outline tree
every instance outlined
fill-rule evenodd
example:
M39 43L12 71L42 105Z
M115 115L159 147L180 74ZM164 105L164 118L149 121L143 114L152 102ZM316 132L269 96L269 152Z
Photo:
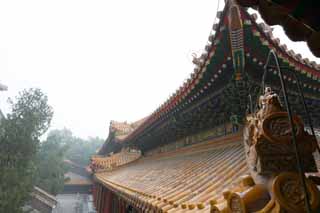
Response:
M67 152L67 158L72 161L82 166L87 166L90 162L90 157L96 153L97 149L101 147L104 142L104 140L98 137L89 137L88 139L84 139L76 137L73 137L73 140L70 140L68 144L69 148Z
M64 184L65 180L64 175L68 169L64 162L67 146L63 143L63 139L60 134L56 131L51 131L48 135L47 139L41 143L39 151L37 157L37 166L36 181L36 185L50 193L55 195L62 191Z
M75 163L83 167L88 165L90 158L103 143L103 140L97 137L86 139L88 140L83 139L73 136L71 131L65 128L61 130L51 130L48 135L47 139L40 144L39 152L37 156L37 166L36 185L53 194L57 194L62 191L65 180L64 175L69 169L64 162L64 160L70 160Z
M90 162L90 157L94 154L95 154L97 149L101 147L101 146L104 142L104 140L98 137L89 137L88 139L84 139L74 136L70 130L65 128L64 129L58 130L51 130L48 135L48 140L49 138L54 136L55 140L58 141L61 146L65 147L66 152L65 154L65 158L74 162L82 166L87 166Z
M21 207L25 204L33 187L35 170L35 160L36 154L39 144L39 139L42 134L46 132L50 125L53 114L53 110L48 104L48 97L39 89L27 89L29 90L24 90L13 100L9 98L9 103L11 106L11 113L7 115L7 118L2 120L0 127L0 208L0 212L8 212L12 213L21 212Z

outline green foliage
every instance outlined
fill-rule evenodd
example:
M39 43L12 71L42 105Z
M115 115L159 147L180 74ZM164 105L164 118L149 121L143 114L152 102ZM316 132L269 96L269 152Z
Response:
M57 141L66 148L66 158L82 166L85 166L89 164L91 156L96 153L96 150L99 149L104 142L104 140L98 137L89 137L88 139L84 139L74 136L73 135L71 131L65 128L66 129L58 130L54 130L50 131L49 136L49 137L53 135L54 135Z
M87 166L90 162L90 160L91 156L95 154L97 150L101 147L104 142L104 140L100 138L96 137L90 137L87 139L83 139L75 137L74 136L72 141L71 139L68 144L69 148L67 153L68 159L78 164L83 166Z
M25 133L29 134L33 139L37 139L44 133L48 130L53 114L52 107L48 105L48 99L46 95L42 93L41 89L35 89L31 88L31 89L20 92L18 98L17 96L15 102L11 99L9 99L9 103L11 104L12 112L11 114L8 114L8 120L14 120L20 122L19 125L23 127Z
M64 175L68 169L64 162L67 147L61 142L61 138L54 132L50 132L46 140L41 143L39 151L37 155L37 163L36 184L37 186L52 194L56 195L63 190L65 180Z
M54 130L50 131L46 140L41 143L38 155L37 166L36 185L52 194L57 194L62 191L65 180L64 175L68 170L68 168L64 162L66 159L70 160L79 165L84 166L88 165L90 158L103 143L103 140L98 138L90 138L86 140L73 136L71 131L67 129L60 130Z
M15 100L9 100L11 107L11 113L7 115L7 118L2 120L0 124L0 208L0 212L8 212L12 213L21 212L21 208L28 198L33 186L35 170L35 160L37 149L39 145L39 138L49 127L53 114L52 108L47 103L47 96L39 89L29 89L21 92Z

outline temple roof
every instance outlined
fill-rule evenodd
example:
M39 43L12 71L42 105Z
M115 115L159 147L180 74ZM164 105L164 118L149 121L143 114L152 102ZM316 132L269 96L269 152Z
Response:
M95 177L97 181L105 185L110 189L116 192L129 201L133 201L133 204L142 207L142 205L151 205L166 212L179 212L186 208L191 209L197 209L197 212L202 211L207 211L211 208L211 204L216 204L218 206L224 203L223 193L239 183L241 176L249 174L246 164L244 151L239 134L221 140L217 140L204 144L185 148L176 152L165 153L141 158L133 163L123 166L110 172L96 173Z
M306 116L296 85L300 82L314 127L320 128L320 66L287 49L285 45L281 45L279 39L273 37L272 32L268 26L263 23L256 23L256 15L250 15L244 8L229 0L222 12L218 12L219 23L215 23L213 27L214 31L210 36L204 52L200 57L193 59L196 67L188 80L163 104L144 120L121 139L121 143L116 143L114 139L109 139L104 153L118 152L110 156L105 156L93 161L93 165L97 168L94 179L131 205L145 212L153 211L166 212L184 212L188 209L192 212L226 212L228 208L233 212L247 211L254 212L263 208L270 208L269 201L275 203L268 190L267 184L262 184L249 175L249 169L254 164L247 164L246 157L248 150L244 150L242 133L234 134L236 128L242 125L247 114L257 111L247 109L257 107L258 99L262 93L262 77L266 71L267 75L265 83L271 86L276 94L281 94L279 77L274 60L266 67L267 58L270 52L275 52L284 77L288 93L288 99L291 104L293 113L300 115L304 120ZM141 151L141 156L136 155L131 159L125 159L125 155L118 151L125 146L133 147ZM258 161L251 159L253 163L266 165L269 161L268 156ZM233 201L234 198L246 200L248 198L246 206ZM292 173L284 173L278 180L278 184L284 177L293 178ZM285 166L288 161L287 155L278 155L286 159L282 161ZM258 144L261 150L269 150ZM283 97L279 97L279 106ZM271 156L274 152L270 148ZM245 193L248 197L244 199Z
M320 18L319 14L320 6L320 1L304 0L284 0L280 1L274 0L237 0L239 4L245 7L252 7L259 10L260 14L267 24L272 25L281 25L289 38L294 41L306 41L310 49L315 56L320 57Z
M148 117L143 118L131 123L126 122L128 121L121 122L112 120L113 121L110 121L109 131L109 135L106 141L99 151L98 154L102 155L107 154L111 152L116 152L121 150L122 146L120 145L127 137L129 135L145 121Z
M148 117L143 118L131 123L126 122L128 121L120 122L112 120L110 123L109 131L112 133L114 133L117 140L117 142L121 142L124 139L130 134L144 122L147 118Z
M292 50L287 50L286 45L280 44L280 40L273 37L272 32L265 23L256 23L256 15L251 15L244 9L232 1L227 1L224 10L217 14L219 22L213 24L213 30L208 39L208 43L205 47L202 55L194 60L195 68L189 79L182 84L163 104L131 131L121 138L122 143L127 146L132 145L143 150L148 150L165 143L169 143L183 137L208 129L226 122L243 118L248 106L248 96L250 95L255 104L261 85L261 81L268 53L272 50L277 54L289 91L289 98L293 103L294 112L304 112L298 99L297 82L295 75L300 79L307 102L310 107L310 113L314 119L314 126L320 126L320 114L318 110L320 103L320 66L314 62L304 59ZM275 67L272 63L268 70L267 83L278 90L280 85ZM115 150L121 150L118 146Z

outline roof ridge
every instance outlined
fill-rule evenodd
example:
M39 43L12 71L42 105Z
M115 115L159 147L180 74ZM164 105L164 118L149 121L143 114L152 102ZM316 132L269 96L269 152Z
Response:
M154 158L158 158L169 157L172 155L175 155L179 153L182 153L187 155L196 153L200 152L204 152L209 150L220 149L226 146L239 144L237 143L242 140L242 134L239 132L225 136L219 137L220 138L209 139L201 143L195 144L189 146L181 147L180 149L167 152L166 152L155 154L151 156L150 157ZM141 158L141 160L149 157L148 155L147 157Z
M168 99L162 104L152 113L148 117L143 123L132 132L123 139L124 140L129 139L139 132L139 130L149 123L151 123L155 120L160 118L160 117L164 115L160 113L165 113L169 111L170 107L174 107L176 105L190 93L192 89L191 90L192 85L197 80L202 77L202 73L204 72L209 59L213 57L214 54L213 49L219 42L218 36L221 32L221 27L224 19L225 19L228 9L229 11L228 5L228 1L224 7L223 11L218 11L216 15L220 22L216 23L213 23L212 30L217 32L214 34L210 34L208 38L208 42L205 46L203 52L199 58L194 58L193 62L196 66L190 76L174 93L170 95ZM178 96L181 97L179 100ZM155 115L157 118L155 119Z
M261 33L268 39L269 39L273 46L277 49L277 45L279 47L277 51L278 53L280 49L282 53L286 54L286 57L290 59L295 61L297 63L301 63L299 64L307 66L311 69L314 69L318 71L320 71L320 64L316 63L315 61L311 61L307 58L302 58L301 54L300 53L296 53L291 48L289 51L286 44L281 44L279 38L274 36L272 32L271 27L263 21L259 22L259 23L255 21L259 18L258 17L257 13L250 14L245 10L242 8L241 10L245 13ZM283 55L278 55L281 56Z

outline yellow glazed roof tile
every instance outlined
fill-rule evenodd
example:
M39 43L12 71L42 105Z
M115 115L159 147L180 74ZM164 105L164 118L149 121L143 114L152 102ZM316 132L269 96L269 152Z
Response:
M98 181L119 192L122 192L130 198L134 198L137 206L148 208L158 208L165 212L182 212L185 210L192 212L208 212L213 201L220 203L224 201L223 192L234 185L239 179L243 175L248 173L243 146L241 142L235 142L218 146L209 146L204 149L195 147L192 151L171 153L167 155L143 157L133 163L111 171L95 174Z

